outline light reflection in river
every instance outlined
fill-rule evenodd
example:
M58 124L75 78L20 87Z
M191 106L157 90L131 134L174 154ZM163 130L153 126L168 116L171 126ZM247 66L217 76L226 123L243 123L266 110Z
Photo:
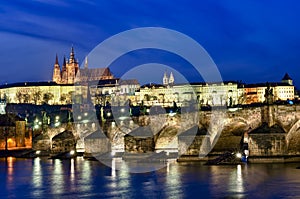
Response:
M166 186L165 184L166 189L166 193L170 193L171 194L167 197L170 198L182 198L181 192L182 190L177 188L182 187L181 182L181 174L178 167L175 164L174 166L174 162L167 162L167 166L166 169L167 173L166 180Z
M211 198L275 198L273 197L295 198L300 195L300 173L295 164L262 164L205 166L201 164L191 163L166 163L166 167L159 170L146 173L130 173L130 168L127 162L117 159L112 160L111 164L121 169L117 170L107 167L96 161L90 161L80 158L65 160L51 160L43 158L27 159L20 159L9 158L5 159L0 159L0 176L7 181L0 181L0 185L5 188L0 191L0 198L111 198Z
M242 171L242 167L240 164L236 166L236 169L235 169L230 172L230 175L228 183L228 192L231 193L235 194L237 198L243 198L244 196L243 194L245 190L244 189L243 178Z
M11 157L7 157L6 162L7 160L7 175L8 173L7 178L8 185L9 184L13 184L12 183L14 179L13 180L14 174L13 176L14 168L14 163L16 159L17 158Z
M33 195L36 197L41 197L42 194L40 189L42 186L42 181L43 175L41 165L41 159L39 158L35 158L33 161L33 165L32 182L34 188Z
M54 159L53 162L53 171L51 180L52 184L51 189L52 187L52 193L56 194L60 194L63 193L64 181L63 176L64 178L64 175L62 167L63 166L61 160L57 159Z

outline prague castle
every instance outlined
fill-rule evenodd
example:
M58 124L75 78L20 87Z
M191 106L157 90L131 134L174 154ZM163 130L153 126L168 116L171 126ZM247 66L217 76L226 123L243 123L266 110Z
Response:
M171 106L175 101L179 106L183 106L191 100L197 101L200 106L204 105L217 106L258 103L264 103L266 100L266 91L272 91L272 101L285 100L293 100L295 97L295 90L292 79L286 73L281 82L253 84L243 84L239 82L228 81L217 83L204 83L199 82L187 84L179 84L175 83L175 78L172 72L169 75L165 72L162 78L162 84L147 84L140 87L138 81L134 79L126 80L114 77L108 67L100 68L89 68L87 57L85 60L83 68L80 68L78 60L75 57L74 49L72 46L69 58L64 57L62 65L59 64L58 57L56 54L53 70L52 81L42 82L26 82L0 85L0 98L8 103L51 104L63 104L82 103L84 98L91 97L93 103L101 104L108 100L118 100L126 102L129 98L134 105L142 104L152 106L152 105ZM79 96L74 97L76 88L80 87L80 91ZM81 84L74 84L79 81Z
M56 57L53 73L53 82L55 82L59 84L74 84L75 80L75 78L79 70L79 65L77 60L75 58L74 49L72 46L71 50L70 57L68 61L67 62L65 56L64 58L62 68L63 69L61 69L59 64L57 54Z
M55 59L52 78L52 81L38 82L25 82L1 85L0 88L0 98L8 103L22 103L37 104L37 105L46 103L51 105L70 104L74 103L73 99L77 99L77 103L81 103L83 99L87 97L87 88L80 88L81 91L86 91L80 95L82 96L75 96L75 87L88 87L88 82L95 81L97 82L97 87L92 89L94 95L98 95L105 98L109 97L113 93L116 95L134 94L134 91L139 88L139 84L137 80L121 80L113 76L108 67L104 68L88 68L88 61L86 57L84 67L80 69L78 60L75 57L74 49L72 46L69 59L64 58L61 68L59 63L57 54ZM83 83L75 86L76 82ZM99 97L92 96L93 100Z
M88 66L88 61L87 56L85 60L84 68L80 69L78 61L75 58L74 48L72 46L69 60L68 60L64 57L62 68L61 68L59 64L57 55L56 54L56 58L53 71L53 76L52 80L58 84L74 84L75 82L88 81L94 81L106 79L112 79L114 78L112 74L109 69L110 68L95 68L89 69Z

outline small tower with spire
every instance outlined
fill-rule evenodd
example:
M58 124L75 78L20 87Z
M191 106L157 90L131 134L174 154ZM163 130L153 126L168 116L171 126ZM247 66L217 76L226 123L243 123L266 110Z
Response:
M67 83L67 72L66 61L66 57L64 56L63 64L62 68L61 77L61 83Z
M169 84L172 85L174 84L174 77L172 71L170 74L169 80Z
M75 57L74 48L72 45L71 49L69 61L70 65L72 63L75 63L76 62Z
M56 58L54 66L53 75L53 76L52 80L57 83L60 83L61 79L61 71L60 66L58 61L58 57L56 53Z
M78 68L78 64L75 58L75 55L73 46L72 45L69 59L69 61L66 65L67 72L67 76L66 80L65 80L67 84L73 84L75 80L75 78Z
M282 83L288 83L289 85L293 85L293 81L292 78L287 74L289 73L285 73L284 77L282 79Z
M163 85L168 85L169 81L168 77L167 76L167 72L165 71L163 78Z

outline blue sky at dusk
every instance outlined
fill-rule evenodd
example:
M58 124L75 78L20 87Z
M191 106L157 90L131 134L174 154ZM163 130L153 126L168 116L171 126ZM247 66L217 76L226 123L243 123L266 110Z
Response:
M162 27L175 30L187 35L195 40L204 47L216 64L224 80L242 80L247 83L274 81L280 81L284 74L288 72L298 87L300 86L300 50L300 27L299 23L300 15L300 1L265 1L261 0L251 1L226 0L212 1L193 1L163 0L151 1L141 0L118 1L114 0L98 1L79 0L67 1L52 0L20 1L0 1L0 62L2 70L0 74L0 84L25 81L40 81L51 80L54 61L57 52L61 64L64 55L69 56L70 48L73 44L78 62L82 62L85 56L102 41L118 33L129 29L143 27ZM199 81L198 77L192 72L185 71L188 64L184 60L165 52L155 51L145 56L143 51L129 54L116 61L112 71L117 76L121 76L125 69L140 64L155 62L181 69L190 81ZM118 72L117 67L123 68Z

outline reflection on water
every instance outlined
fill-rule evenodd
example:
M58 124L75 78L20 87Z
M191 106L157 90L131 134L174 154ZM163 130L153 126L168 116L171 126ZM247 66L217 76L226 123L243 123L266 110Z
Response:
M36 197L41 197L42 195L42 193L40 189L42 186L42 180L43 176L41 164L41 159L39 158L35 158L33 161L33 167L32 180L32 184L35 189L34 190L32 194Z
M168 198L173 198L175 197L182 198L182 196L181 189L178 189L178 187L182 187L181 182L181 178L179 169L180 168L175 165L169 162L168 161L166 169L167 173L166 180L166 186L165 184L166 190L165 188L166 193L170 193L170 195L168 195Z
M236 168L236 170L231 171L230 174L228 185L228 192L231 193L236 194L234 195L238 198L243 198L244 196L244 192L245 192L244 188L242 172L242 167L241 165L237 165Z
M14 163L16 159L17 158L12 157L8 157L7 159L6 157L7 169L7 175L8 173L7 178L7 182L8 184L12 184L13 180L14 175L13 177L14 167Z
M63 192L64 182L64 172L62 167L63 167L61 160L58 159L54 159L53 162L53 173L51 177L52 187L51 185L52 191L52 193L57 194L61 194Z
M298 164L272 164L211 166L205 166L199 163L173 163L166 162L166 167L159 170L146 173L130 173L129 163L115 157L111 162L112 168L107 167L97 161L90 161L79 158L68 160L55 160L39 158L31 159L2 158L0 162L0 183L2 189L0 193L0 198L111 198L211 198L276 198L284 197L297 198L300 194L300 172L296 168Z

